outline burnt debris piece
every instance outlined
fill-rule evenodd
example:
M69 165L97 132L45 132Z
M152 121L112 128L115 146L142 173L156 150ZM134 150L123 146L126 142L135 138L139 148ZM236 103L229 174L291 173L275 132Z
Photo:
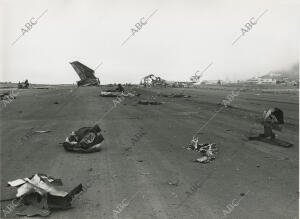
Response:
M193 139L190 144L185 148L188 150L193 150L198 152L202 154L202 157L199 158L195 160L195 162L206 163L208 163L215 159L217 154L218 150L215 143L202 143L204 144L199 143L197 138L193 138Z
M75 61L70 63L80 78L82 80L78 81L77 80L77 85L80 86L100 86L100 82L98 78L96 76L95 78L94 72L95 74L94 70L91 69L84 65L78 61Z
M92 127L83 127L74 132L75 131L72 132L70 136L66 138L65 142L63 143L63 147L68 151L78 152L85 153L89 153L96 152L101 150L101 143L104 139L103 135L102 137L100 126L96 125Z
M147 105L159 105L163 103L161 102L160 102L153 100L140 100L139 99L138 104Z
M9 186L18 188L17 191L16 198L18 201L13 212L17 215L26 216L47 216L51 214L51 210L56 209L67 209L71 208L71 203L74 196L82 191L83 191L81 183L71 191L69 193L61 190L57 189L57 186L63 186L61 179L56 179L45 174L38 173L28 178L23 178L8 182Z

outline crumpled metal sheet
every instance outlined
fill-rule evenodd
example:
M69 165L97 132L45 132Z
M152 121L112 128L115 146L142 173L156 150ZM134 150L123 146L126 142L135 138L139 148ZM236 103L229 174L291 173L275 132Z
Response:
M43 216L47 216L51 213L50 209L66 209L71 208L71 202L74 196L82 191L82 184L80 184L68 193L64 191L56 189L55 186L61 186L62 184L61 180L50 177L44 174L35 174L29 178L19 179L11 181L7 184L13 187L18 187L18 189L16 197L19 198L20 197L22 204L16 207L16 215L30 216L34 216L38 215Z
M14 187L20 186L21 185L25 183L26 181L23 179L19 179L12 181L8 181L8 185Z
M36 192L40 194L40 195L44 195L48 193L52 195L59 196L66 196L67 192L57 190L56 188L51 185L51 183L55 181L53 178L48 178L47 176L43 175L35 174L34 176L30 178L18 179L14 181L8 182L8 185L15 187L19 187L17 191L17 193L16 197L20 197L27 194L34 192Z
M42 173L38 173L30 177L30 179L34 177L36 175L37 175L44 181L48 183L54 184L57 185L62 185L62 183L61 179L57 179L55 178ZM12 181L8 181L8 185L14 187L19 186L25 183L27 181L24 179L19 179Z

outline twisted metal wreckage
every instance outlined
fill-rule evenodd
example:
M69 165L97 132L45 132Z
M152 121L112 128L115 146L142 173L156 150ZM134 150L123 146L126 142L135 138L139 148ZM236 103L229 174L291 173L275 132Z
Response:
M23 216L46 216L50 215L52 210L57 209L68 209L72 207L72 201L75 195L79 194L83 189L82 183L72 189L70 192L66 192L56 187L63 185L62 180L51 177L41 173L37 173L27 178L22 178L7 182L9 186L17 188L17 192L16 197L12 200L18 200L17 204L13 202L12 209L3 210L4 217L10 216L12 217L16 215Z
M78 61L73 61L75 62L70 62L70 63L78 75L80 79L80 81L77 81L77 85L80 86L100 86L100 84L99 77L98 79L95 75L95 71L89 68L83 64Z

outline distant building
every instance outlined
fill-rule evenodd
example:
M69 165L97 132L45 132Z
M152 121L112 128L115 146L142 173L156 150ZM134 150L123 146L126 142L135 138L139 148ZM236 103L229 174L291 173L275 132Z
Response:
M253 77L255 78L248 79L246 82L250 84L258 84L259 82L259 81L258 77Z
M276 84L276 80L271 78L253 77L255 78L248 79L246 82L250 84Z
M276 80L271 78L266 78L259 80L259 84L276 84Z
M279 72L272 72L268 74L268 76L273 77L282 77L282 75L285 75L283 73Z

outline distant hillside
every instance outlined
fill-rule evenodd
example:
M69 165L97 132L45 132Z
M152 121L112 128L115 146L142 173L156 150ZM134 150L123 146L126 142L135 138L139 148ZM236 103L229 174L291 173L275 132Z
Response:
M291 69L278 71L273 71L261 77L264 78L270 78L278 80L282 80L284 78L288 78L290 80L294 80L298 81L299 79L299 63L298 63L294 65L290 68Z

